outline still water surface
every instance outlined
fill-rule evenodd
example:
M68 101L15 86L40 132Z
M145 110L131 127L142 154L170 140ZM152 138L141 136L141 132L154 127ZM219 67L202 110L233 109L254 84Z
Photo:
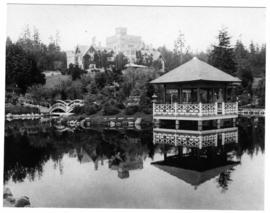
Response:
M10 188L15 198L24 195L29 196L32 207L83 207L132 208L167 208L190 209L263 209L264 201L264 120L255 121L250 119L241 119L238 129L239 141L222 147L209 147L200 153L203 157L198 156L196 149L182 148L184 155L179 157L179 147L153 143L153 130L112 130L104 129L86 130L82 129L57 131L50 122L42 123L38 121L6 121L5 132L4 181L5 186ZM204 161L204 157L209 155L212 159ZM177 156L176 162L173 156Z

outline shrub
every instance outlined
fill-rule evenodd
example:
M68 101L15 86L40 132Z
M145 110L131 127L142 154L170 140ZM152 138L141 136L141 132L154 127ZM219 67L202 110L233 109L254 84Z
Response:
M106 115L115 115L119 113L121 111L115 106L105 105L103 110L103 114Z
M125 105L123 103L119 102L117 104L116 102L116 107L120 109L125 109Z
M5 113L8 114L8 113L15 114L28 114L35 113L35 114L40 112L38 108L30 107L19 106L13 105L9 105L11 106L7 106L5 109Z
M146 114L152 114L152 108L150 107L144 107L143 109L142 107L142 112Z
M137 112L138 112L139 107L137 106L128 106L125 111L125 114L128 115L132 115L136 113Z
M92 104L90 105L85 105L84 107L84 111L87 115L91 115L96 113L102 108L96 104Z
M75 106L73 110L73 113L78 114L80 114L84 113L84 107L80 106Z

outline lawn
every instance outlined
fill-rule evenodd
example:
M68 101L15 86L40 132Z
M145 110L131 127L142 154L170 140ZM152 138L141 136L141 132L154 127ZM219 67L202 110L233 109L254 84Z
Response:
M50 76L46 78L46 84L44 86L47 88L51 88L56 87L54 86L60 83L58 82L64 81L72 78L68 75L53 75L55 76Z

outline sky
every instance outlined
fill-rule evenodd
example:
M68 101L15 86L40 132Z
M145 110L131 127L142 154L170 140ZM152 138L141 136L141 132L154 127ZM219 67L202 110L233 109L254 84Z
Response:
M9 4L7 12L7 34L14 42L19 38L28 24L31 31L34 26L39 30L41 41L48 44L50 35L54 36L58 30L60 37L60 46L62 50L73 50L77 44L84 45L91 45L93 36L95 36L98 43L100 41L102 46L105 46L106 37L114 35L116 27L127 27L128 34L141 36L143 41L147 44L152 44L155 48L165 45L168 49L173 49L174 43L180 30L184 35L186 44L192 52L206 51L212 44L216 43L219 29L226 27L232 39L232 46L239 38L247 47L251 41L260 45L266 43L265 38L266 9L264 8L199 7L157 7L123 6L103 6L69 5L23 5Z

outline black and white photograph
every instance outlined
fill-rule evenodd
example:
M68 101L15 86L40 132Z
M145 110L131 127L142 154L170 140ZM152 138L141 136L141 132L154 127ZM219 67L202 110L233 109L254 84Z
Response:
M138 4L124 4L73 3L23 3L6 1L5 6L5 27L1 41L4 54L2 70L1 95L3 99L1 146L3 150L2 167L3 209L23 207L34 208L57 208L112 209L159 209L192 210L265 210L266 198L266 155L265 144L266 102L266 72L267 12L267 5L221 5L185 4Z

